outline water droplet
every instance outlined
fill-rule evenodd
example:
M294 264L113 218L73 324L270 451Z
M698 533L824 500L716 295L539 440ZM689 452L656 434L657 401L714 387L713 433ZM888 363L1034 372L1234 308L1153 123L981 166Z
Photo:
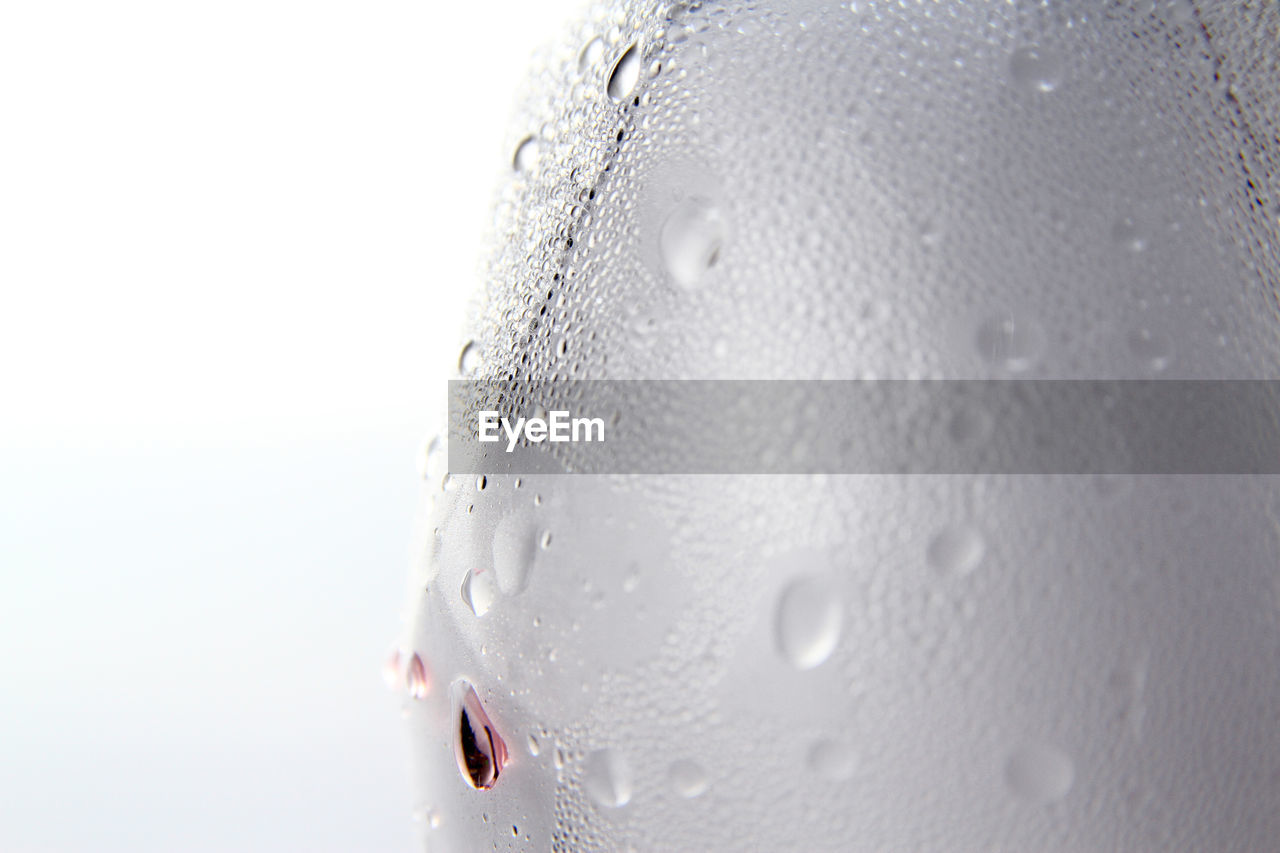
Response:
M477 617L482 616L492 607L496 594L495 587L491 573L483 569L468 570L464 577L461 587L461 595L463 600Z
M517 146L513 159L513 167L517 172L526 173L531 173L535 171L539 161L540 145L536 137L530 136L523 139Z
M601 39L597 37L590 40L583 48L579 55L578 64L578 69L580 73L584 73L594 66L598 64L604 53L604 45Z
M807 762L811 771L821 779L832 782L844 781L852 776L856 765L853 753L846 744L831 739L822 739L812 744L807 757Z
M410 659L405 671L404 683L409 696L414 699L424 699L429 692L431 684L431 678L426 666L418 654L414 653Z
M624 576L622 583L622 588L624 592L629 593L633 592L638 588L640 577L640 569L638 565L633 563L628 568Z
M1113 224L1111 231L1111 239L1117 244L1135 253L1143 251L1147 245L1145 236L1132 218L1127 217Z
M383 664L382 672L384 681L389 689L397 689L401 681L400 669L401 663L401 655L398 648L393 648L388 654Z
M507 748L484 709L473 687L463 680L454 684L453 691L455 707L455 734L454 749L458 767L464 779L476 789L487 790L495 784L507 760Z
M476 487L477 491L482 491L486 488L487 484L487 477L484 475L479 475L476 481Z
M796 668L803 670L812 669L825 661L835 649L842 630L843 613L835 591L827 580L816 576L810 576L794 581L784 589L778 601L775 625L779 650Z
M1127 338L1128 345L1132 354L1151 372L1162 372L1167 368L1172 354L1172 345L1168 338L1161 334L1144 328L1132 331Z
M582 785L588 796L599 805L608 808L617 808L628 804L632 794L631 772L627 762L621 754L611 749L602 749L588 755L583 764Z
M1014 51L1010 61L1010 73L1014 82L1028 90L1047 93L1053 91L1060 85L1062 77L1062 65L1056 54L1046 49L1034 46L1024 46Z
M527 736L527 748L530 755L535 757L539 755L541 749L539 741L533 732Z
M540 539L540 546L544 551L550 548L552 541L552 535L550 531L544 531Z
M425 443L419 458L419 475L426 480L434 470L436 464L443 454L443 443L439 436L434 436Z
M636 45L632 43L622 54L615 63L608 79L607 90L609 97L616 101L623 101L629 97L639 79L641 67L641 55Z
M718 208L705 198L694 197L686 199L676 206L667 217L660 231L660 251L667 270L674 280L683 287L694 287L706 272L718 261L727 231L727 225Z
M1055 747L1044 744L1026 744L1017 748L1008 758L1005 768L1005 779L1010 789L1016 796L1029 801L1044 803L1060 799L1068 792L1074 782L1074 769L1070 758L1063 752Z
M514 514L503 519L495 528L493 543L493 563L498 587L505 595L515 595L526 588L531 567L535 557L536 541L532 520L521 514Z
M980 532L966 525L957 525L945 529L936 535L929 544L927 550L927 561L938 571L959 576L967 575L979 565L985 553L985 544Z
M1007 314L985 320L978 328L975 341L978 351L985 360L1010 372L1024 372L1030 369L1039 357L1044 345L1044 336L1038 325L1030 321L1017 319Z
M704 793L709 787L709 776L700 764L690 760L678 760L670 765L668 774L671 785L678 795L687 799L693 799Z
M464 377L473 375L481 368L482 358L478 344L473 341L469 341L464 346L460 353L458 364L459 373Z

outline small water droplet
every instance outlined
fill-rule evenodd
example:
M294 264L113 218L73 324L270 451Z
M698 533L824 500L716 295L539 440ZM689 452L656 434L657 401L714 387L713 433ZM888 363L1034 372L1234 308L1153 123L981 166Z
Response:
M688 799L696 798L705 792L709 786L709 776L701 765L691 760L679 760L672 763L669 768L668 775L672 787L679 796Z
M482 358L478 344L472 340L465 344L460 353L458 364L459 373L465 377L474 375L481 368Z
M465 681L459 681L452 687L455 706L455 731L454 750L459 770L465 780L478 790L487 790L495 784L507 760L507 748L484 709L473 687Z
M637 46L633 43L621 55L615 63L608 79L607 90L609 97L616 101L624 101L629 97L639 79L641 68L641 56Z
M599 63L604 53L604 45L602 40L598 37L592 39L584 46L579 55L578 62L578 69L580 73L584 73Z
M1039 357L1044 345L1044 335L1038 325L1028 320L1019 320L1007 314L986 319L978 328L975 341L979 354L990 363L1010 372L1025 372L1033 366Z
M1133 219L1126 217L1116 222L1111 228L1111 238L1113 242L1134 253L1142 252L1146 248L1147 242L1145 236Z
M1132 331L1127 338L1128 346L1131 352L1149 371L1158 373L1166 370L1172 355L1172 345L1169 339L1160 333L1145 328Z
M639 585L640 571L638 564L631 564L628 568L624 576L622 583L622 588L624 592L629 593L634 592Z
M408 695L414 699L423 699L428 695L431 684L431 678L426 666L418 654L414 652L405 670L405 685Z
M822 739L812 744L807 757L808 768L818 777L829 782L837 782L846 780L852 776L856 765L853 753L846 744L831 739Z
M496 591L491 573L483 569L467 570L462 583L461 590L462 599L477 617L482 616L490 610L496 597Z
M1024 46L1014 51L1010 60L1010 74L1015 83L1029 90L1046 93L1054 91L1060 85L1062 78L1062 65L1056 54L1049 50L1035 46Z
M527 737L527 748L530 755L535 757L540 754L541 747L538 738L531 732Z
M513 159L513 168L518 172L529 174L535 171L538 165L540 152L540 144L536 137L527 136L517 146Z
M484 475L480 475L476 481L476 487L477 491L482 491L486 488L487 484L487 477Z
M592 753L584 760L582 782L583 788L589 797L600 806L611 808L621 807L629 803L632 793L632 786L630 769L626 760L620 753L611 749L602 749Z
M947 528L938 533L930 542L927 549L927 561L938 571L953 575L961 576L969 574L980 564L985 552L985 543L980 533L972 527L965 525L955 525Z
M942 240L942 233L938 226L930 221L922 224L919 230L921 242L924 246L932 248L940 244Z
M1020 798L1034 802L1045 803L1059 799L1066 795L1074 782L1074 767L1069 757L1058 748L1045 744L1024 744L1013 751L1006 762L1005 771L1005 780L1011 791Z
M544 551L550 548L552 541L552 534L549 530L543 532L539 542L540 546Z
M775 625L778 646L783 655L797 668L803 670L812 669L825 661L835 649L842 631L843 612L835 591L826 579L816 576L810 576L794 581L784 589L778 600Z
M669 213L660 231L660 251L667 270L674 280L683 287L693 287L719 259L727 231L727 225L718 208L705 198L693 197L684 200Z

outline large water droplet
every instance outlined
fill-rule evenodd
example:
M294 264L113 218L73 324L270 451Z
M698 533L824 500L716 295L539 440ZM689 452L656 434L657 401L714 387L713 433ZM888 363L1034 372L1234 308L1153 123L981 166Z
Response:
M540 145L536 137L530 136L522 140L517 147L513 159L513 166L516 171L524 173L532 173L537 168L540 151Z
M604 45L602 40L598 37L590 40L583 48L579 55L578 64L579 73L585 73L591 68L599 63L604 53Z
M482 361L479 345L473 341L469 341L464 346L459 355L458 366L459 373L465 377L473 376L480 368Z
M459 681L452 687L455 706L455 732L454 749L458 767L464 779L476 789L487 790L495 784L507 760L507 748L484 709L473 687L464 681Z
M830 782L845 781L853 775L856 763L852 750L846 745L836 740L822 739L813 744L808 753L807 762L810 769L816 776Z
M1168 338L1157 332L1145 328L1132 331L1126 339L1131 352L1148 371L1156 373L1164 371L1167 367L1172 355L1172 344Z
M504 595L514 595L527 587L529 572L536 554L537 538L533 520L521 514L513 514L503 519L495 528L493 544L494 572L499 588Z
M608 80L607 91L609 97L616 101L622 101L629 97L639 79L641 67L641 56L637 46L633 43L622 54L615 63Z
M468 570L464 577L461 587L461 595L463 600L476 616L483 616L491 608L496 597L496 591L492 574L484 569Z
M1028 320L1020 320L1008 315L1002 315L985 320L978 328L975 341L979 353L987 361L1009 372L1025 372L1033 366L1043 350L1044 336L1038 325Z
M843 612L835 591L826 579L814 575L794 581L784 589L778 600L775 628L778 646L784 657L799 669L806 670L818 666L828 658L836 647L842 630Z
M1074 767L1069 757L1056 747L1044 744L1026 744L1019 747L1009 756L1005 768L1005 780L1011 791L1019 797L1030 801L1044 803L1060 799L1068 792L1074 782Z
M709 786L709 777L704 768L696 762L689 760L679 760L672 763L669 768L668 774L672 787L679 796L688 799L696 798L705 792Z
M673 209L662 226L660 234L660 251L668 272L680 286L689 287L696 285L705 273L718 261L727 231L727 225L718 208L707 199L695 197L684 200Z
M1046 93L1054 90L1060 85L1062 77L1062 65L1056 54L1044 48L1033 46L1024 46L1014 51L1010 60L1010 74L1015 83L1029 90Z
M582 785L588 796L601 807L617 808L628 804L632 794L632 786L630 769L624 757L619 753L610 749L603 749L589 754L583 764Z
M429 692L431 684L431 678L424 662L418 654L414 653L411 657L405 671L405 684L406 690L410 697L416 699L423 699Z
M970 573L980 564L985 552L984 540L978 531L966 525L957 525L945 529L938 533L930 542L927 549L927 560L936 570L949 574L962 576Z

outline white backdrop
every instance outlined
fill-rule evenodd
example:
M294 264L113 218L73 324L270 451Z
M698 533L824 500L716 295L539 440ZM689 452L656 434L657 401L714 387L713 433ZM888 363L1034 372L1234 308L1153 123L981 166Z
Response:
M443 395L442 379L457 355L457 328L497 177L510 161L502 145L506 117L533 48L557 34L579 0L466 4L296 2L260 0L201 3L7 3L0 9L0 523L0 851L410 850L410 801L398 702L381 684L379 664L397 628L415 494L414 453Z

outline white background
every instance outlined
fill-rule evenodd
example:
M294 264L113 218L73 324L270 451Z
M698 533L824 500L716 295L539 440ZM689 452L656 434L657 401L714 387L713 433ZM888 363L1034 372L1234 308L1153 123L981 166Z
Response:
M0 7L0 650L0 851L407 850L411 845L408 763L396 698L381 685L380 662L397 631L416 490L414 453L444 399L443 378L458 356L458 326L498 175L510 162L502 131L533 48L557 35L579 0L471 4L290 2L7 3Z

